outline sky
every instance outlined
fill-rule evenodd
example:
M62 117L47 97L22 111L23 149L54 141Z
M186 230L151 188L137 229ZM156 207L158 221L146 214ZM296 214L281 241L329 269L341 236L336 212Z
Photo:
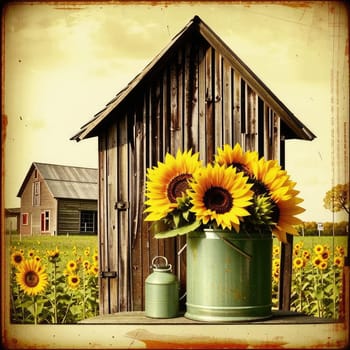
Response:
M347 13L342 3L320 1L291 4L286 2L222 2L154 3L110 3L98 2L81 4L67 2L49 4L39 3L24 4L9 3L3 13L4 26L3 57L3 101L2 112L7 118L5 149L5 207L20 207L20 202L17 193L32 162L41 162L97 168L97 137L78 142L69 139L98 112L144 68L195 15L199 15L301 121L318 137L314 141L288 140L286 148L286 169L297 185L306 211L298 217L304 220L320 222L346 220L343 215L334 215L323 207L324 194L338 183L345 183L342 146L336 145L342 140L348 153L348 141L338 137L339 132L344 132L339 125L348 125L349 111Z

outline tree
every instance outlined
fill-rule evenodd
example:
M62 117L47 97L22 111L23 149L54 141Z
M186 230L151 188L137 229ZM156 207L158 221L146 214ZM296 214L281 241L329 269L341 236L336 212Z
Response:
M329 210L333 212L338 212L342 210L345 210L349 215L349 183L345 184L339 184L333 187L331 190L327 191L325 196L323 200L324 202L324 207Z

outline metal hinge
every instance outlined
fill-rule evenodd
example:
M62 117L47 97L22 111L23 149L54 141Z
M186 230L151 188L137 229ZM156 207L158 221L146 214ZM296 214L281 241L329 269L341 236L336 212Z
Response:
M114 209L119 210L125 210L129 208L129 202L127 201L119 201L115 203L114 208Z
M103 271L100 273L100 277L103 278L116 278L118 275L116 271Z

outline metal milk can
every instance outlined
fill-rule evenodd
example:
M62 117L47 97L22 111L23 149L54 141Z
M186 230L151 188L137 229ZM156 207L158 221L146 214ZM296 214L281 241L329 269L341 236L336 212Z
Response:
M164 256L155 256L152 261L152 268L153 272L145 279L145 315L152 318L170 318L178 316L179 302L179 283L177 277L171 272L172 266ZM156 260L164 259L165 264L156 264Z

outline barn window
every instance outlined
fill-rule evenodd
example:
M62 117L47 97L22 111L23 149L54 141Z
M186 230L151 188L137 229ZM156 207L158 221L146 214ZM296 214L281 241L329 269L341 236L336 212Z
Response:
M80 231L83 232L96 232L96 211L81 211L80 218Z
M22 220L21 221L22 225L28 225L28 213L22 213L21 218Z
M41 230L42 232L46 232L49 231L50 227L50 211L48 210L46 210L41 212Z
M37 181L33 183L33 192L32 190L33 195L32 200L33 206L39 206L40 204L40 183L41 182Z

